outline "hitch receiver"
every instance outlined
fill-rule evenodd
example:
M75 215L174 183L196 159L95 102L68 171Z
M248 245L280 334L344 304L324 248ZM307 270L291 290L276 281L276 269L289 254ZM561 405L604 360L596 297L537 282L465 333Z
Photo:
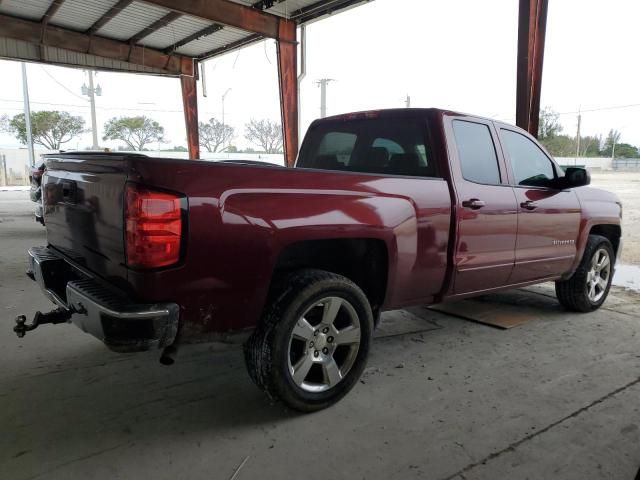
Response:
M45 324L57 324L69 322L73 313L73 310L61 307L59 307L49 312L43 313L39 311L35 313L32 323L28 324L26 322L26 317L23 315L16 317L15 321L16 325L14 326L13 330L20 339L25 336L27 332L35 329L39 326Z

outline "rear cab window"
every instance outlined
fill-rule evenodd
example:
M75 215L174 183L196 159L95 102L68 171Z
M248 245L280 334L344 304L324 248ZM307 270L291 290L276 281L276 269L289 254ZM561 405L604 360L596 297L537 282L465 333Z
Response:
M325 120L313 125L307 133L296 166L298 168L306 168L390 175L399 175L425 177L439 177L434 159L429 153L429 149L425 139L426 119L419 117L401 117L392 117Z
M479 184L496 185L501 184L501 179L498 159L490 130L487 125L469 121L453 120L453 129L462 175L465 180Z

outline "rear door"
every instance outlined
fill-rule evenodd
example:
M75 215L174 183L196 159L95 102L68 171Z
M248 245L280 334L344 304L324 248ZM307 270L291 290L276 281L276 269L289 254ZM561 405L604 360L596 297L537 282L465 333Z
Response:
M576 254L576 244L581 219L580 206L577 196L573 190L560 190L552 187L552 182L559 176L558 168L536 143L525 134L514 129L502 127L500 133L504 152L510 171L511 178L518 205L518 231L516 244L515 265L509 283L517 283L537 280L566 273L571 267Z
M457 204L456 208L457 234L455 246L455 267L454 294L460 294L489 289L505 285L510 277L513 267L517 225L517 215L516 202L513 190L509 184L505 165L497 141L495 129L491 122L466 117L452 119L445 123L448 129L449 148L449 154Z

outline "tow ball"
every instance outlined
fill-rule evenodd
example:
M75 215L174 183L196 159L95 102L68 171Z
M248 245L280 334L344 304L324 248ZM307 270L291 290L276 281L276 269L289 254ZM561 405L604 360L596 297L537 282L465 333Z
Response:
M57 324L69 322L73 313L73 310L61 307L59 307L49 312L43 313L39 311L35 313L33 320L30 324L26 324L26 315L19 315L15 320L16 325L14 326L13 330L20 339L25 336L27 332L35 329L39 326L45 324Z

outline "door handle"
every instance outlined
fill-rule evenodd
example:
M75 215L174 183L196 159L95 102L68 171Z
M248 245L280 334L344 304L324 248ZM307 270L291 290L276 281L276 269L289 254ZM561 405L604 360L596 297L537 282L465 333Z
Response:
M476 210L482 208L486 206L485 202L476 198L471 198L473 199L463 201L462 204L463 207L470 208Z
M67 202L75 203L76 199L77 189L77 185L75 181L62 181L62 192L63 200Z
M528 210L534 210L536 209L538 205L534 202L530 200L523 202L520 204L521 208Z

